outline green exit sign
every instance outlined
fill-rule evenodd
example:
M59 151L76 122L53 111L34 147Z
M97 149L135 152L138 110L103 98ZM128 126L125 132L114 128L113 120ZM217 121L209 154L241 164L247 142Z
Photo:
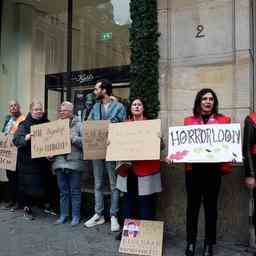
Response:
M112 32L101 32L100 35L100 40L105 41L113 39L112 38Z

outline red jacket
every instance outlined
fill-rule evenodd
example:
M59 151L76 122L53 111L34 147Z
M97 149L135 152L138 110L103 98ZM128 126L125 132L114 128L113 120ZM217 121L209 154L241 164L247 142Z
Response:
M220 115L212 115L210 116L208 121L207 124L226 124L231 122L231 118L223 115L218 114ZM199 125L204 124L202 117L190 116L184 119L184 125ZM220 163L219 165L219 169L223 174L227 174L231 172L232 170L232 164L227 162L228 163ZM191 171L192 169L192 164L186 164L185 166L185 170L187 171Z
M156 173L160 172L160 160L142 160L140 161L133 161L132 164L132 169L134 173L138 176L147 176L152 175Z

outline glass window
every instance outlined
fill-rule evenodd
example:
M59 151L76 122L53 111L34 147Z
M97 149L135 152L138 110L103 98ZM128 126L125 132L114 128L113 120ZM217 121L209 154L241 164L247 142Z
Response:
M67 65L66 55L67 49L66 43L67 33L67 0L57 0L53 1L49 0L40 1L20 0L3 0L2 24L2 31L1 46L2 50L1 65L4 72L0 72L0 94L5 96L0 104L1 112L7 113L7 101L11 98L17 98L20 102L24 112L28 112L29 104L34 97L38 98L44 102L45 92L45 75L55 73L65 72ZM55 113L55 107L59 97L57 92L49 96L50 102L50 112Z
M72 70L76 71L79 70L86 70L110 67L116 66L129 65L130 63L129 34L130 17L129 8L129 0L113 0L109 1L99 0L74 0L73 25L73 33L72 52L73 50Z

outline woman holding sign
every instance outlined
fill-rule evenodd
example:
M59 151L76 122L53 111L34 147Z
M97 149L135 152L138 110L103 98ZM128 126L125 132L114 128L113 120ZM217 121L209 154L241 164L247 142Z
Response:
M35 99L30 105L30 111L23 122L22 121L18 127L18 129L14 135L13 144L18 147L17 166L19 183L18 186L18 199L19 203L24 209L24 217L29 220L33 219L31 208L32 201L34 198L39 199L43 199L46 195L46 191L45 178L47 170L50 168L48 160L45 158L39 158L31 159L31 139L32 135L30 131L31 126L44 123L48 121L43 111L43 106L41 102Z
M73 116L73 103L66 101L61 104L59 111L59 115L60 119L70 119L70 127L71 151L69 154L54 156L52 168L56 172L58 185L60 193L60 215L59 219L54 223L57 225L66 223L68 219L69 213L69 209L71 206L72 212L71 210L72 216L71 226L75 226L79 224L80 220L81 194L81 175L85 168L83 159L82 146L82 138L81 123L78 117Z
M217 207L222 175L230 172L231 168L230 163L195 163L191 164L186 164L186 177L187 205L187 221L186 225L187 229L187 247L185 253L187 256L191 256L195 255L195 251L197 235L198 220L201 203L203 201L205 213L205 239L203 252L203 256L209 256L213 255L213 246L216 242ZM195 99L193 111L193 116L185 118L184 123L186 125L220 124L230 123L230 118L218 113L218 100L214 91L210 89L201 89L198 93Z
M130 165L124 164L118 168L117 187L120 191L124 192L125 196L124 195L123 212L124 218L134 218L146 220L154 220L155 216L155 199L156 193L160 193L162 189L161 185L160 166L160 160L142 160L140 161L132 161ZM130 109L131 115L128 121L141 121L147 119L144 112L144 105L141 99L137 98L132 102ZM121 239L121 234L117 235L117 239Z

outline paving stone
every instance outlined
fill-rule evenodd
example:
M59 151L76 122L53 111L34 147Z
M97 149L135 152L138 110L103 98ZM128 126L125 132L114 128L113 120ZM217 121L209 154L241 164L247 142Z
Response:
M45 215L39 209L35 209L35 220L31 221L24 220L22 211L17 211L13 213L7 210L0 210L0 256L22 256L26 255L41 256L119 256L118 252L119 242L115 240L116 233L110 233L110 223L89 229L83 227L83 221L78 227L72 227L69 223L57 226L53 225L57 217ZM166 228L164 243L164 256L184 256L185 240L171 232L171 227ZM230 242L219 241L216 250L216 256L246 256L252 255L252 250L248 251L246 245L238 244ZM199 240L197 248L197 256L202 253L203 242Z

